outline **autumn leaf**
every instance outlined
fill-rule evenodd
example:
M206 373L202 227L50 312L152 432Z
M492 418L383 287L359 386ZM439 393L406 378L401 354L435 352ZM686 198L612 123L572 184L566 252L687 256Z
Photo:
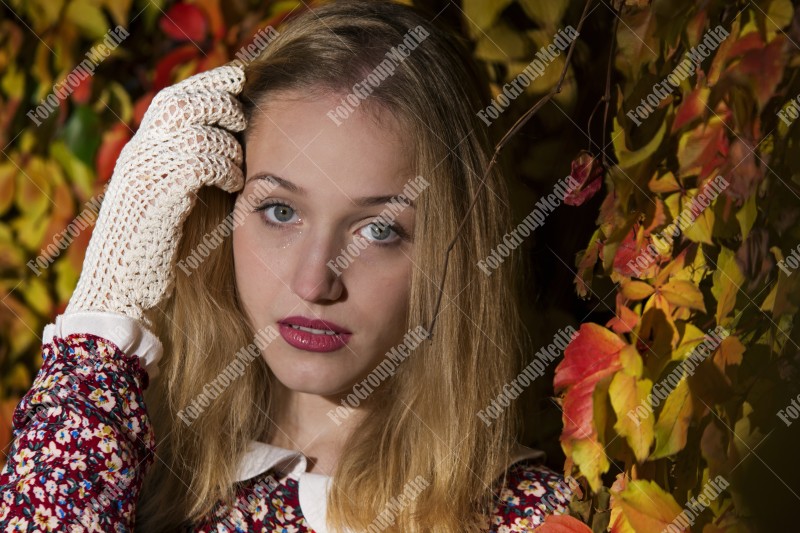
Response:
M685 375L667 398L663 408L660 412L654 429L656 442L655 449L649 459L654 460L672 455L682 450L686 444L689 426L692 414L692 406L688 382Z
M102 141L97 153L96 160L97 178L100 183L104 183L111 178L118 156L127 142L131 139L132 135L128 126L124 124L117 124L103 134Z
M697 87L686 95L676 111L672 126L671 132L674 133L684 126L697 120L708 114L709 110L707 109L710 89L704 86L705 80L705 76L699 73L698 78Z
M673 279L664 285L659 287L658 290L671 305L678 307L683 306L703 312L705 312L705 306L703 300L703 295L699 288L689 281L677 279Z
M582 152L576 159L571 162L571 169L570 176L580 185L565 196L564 203L568 205L577 206L581 205L586 201L595 195L602 185L603 177L603 170L601 161L587 152Z
M729 365L738 365L742 363L745 347L736 335L730 335L722 340L714 356L714 362L723 372Z
M744 281L744 277L735 259L734 253L730 249L722 247L718 257L716 267L712 277L713 282L711 291L717 302L717 308L715 316L717 325L723 325L724 319L733 311L738 294L739 288Z
M697 175L701 181L709 176L713 170L723 165L726 159L729 150L728 145L727 130L722 117L714 115L709 118L708 122L704 122L680 136L678 144L677 156L679 164L679 178Z
M609 396L617 418L614 428L621 436L625 437L638 462L643 462L649 454L649 450L653 440L653 416L639 417L635 415L636 408L649 401L648 396L652 388L653 383L648 379L640 379L625 372L618 372L611 381L609 392Z
M633 300L641 300L648 297L654 293L655 291L654 287L647 283L641 281L631 280L622 283L621 292L624 297Z
M168 35L172 38L178 41L191 41L196 43L204 40L208 31L208 25L205 15L201 9L194 5L190 4L179 3L172 6L164 15L160 21L160 28Z
M565 451L570 452L578 467L588 467L590 471L584 473L594 489L599 488L600 482L599 475L603 470L605 454L597 442L597 429L593 421L594 413L593 392L599 381L613 374L622 368L618 352L627 344L608 329L596 324L587 323L581 325L577 335L566 348L564 358L555 370L554 388L557 393L564 390L563 411L564 430L561 435L561 441Z
M619 509L618 517L609 530L613 533L626 532L630 531L639 532L664 531L681 512L681 508L670 494L665 492L655 482L647 480L631 480L626 483L625 489L619 492L612 491L612 509Z

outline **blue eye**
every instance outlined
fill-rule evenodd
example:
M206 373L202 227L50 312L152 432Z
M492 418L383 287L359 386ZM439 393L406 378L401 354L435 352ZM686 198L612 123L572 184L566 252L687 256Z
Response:
M282 225L290 221L294 211L293 207L285 203L273 200L269 200L256 209L256 211L262 211L265 213L264 220L268 225L278 226ZM273 211L276 221L270 220L266 213L269 213L271 207L280 208Z
M383 224L378 222L374 222L364 226L361 235L368 239L373 243L382 246L387 246L396 241L398 239L390 239L392 232L400 238L400 231L396 226Z
M365 238L372 244L379 246L388 247L398 245L404 240L409 241L411 240L410 236L401 226L389 224L379 221L375 221L364 226L359 230L359 234ZM258 212L262 212L266 213L261 218L266 225L280 229L287 225L291 222L293 216L296 216L296 210L289 204L282 201L269 199L253 211ZM393 239L390 237L393 232L398 237ZM266 214L272 212L272 218Z

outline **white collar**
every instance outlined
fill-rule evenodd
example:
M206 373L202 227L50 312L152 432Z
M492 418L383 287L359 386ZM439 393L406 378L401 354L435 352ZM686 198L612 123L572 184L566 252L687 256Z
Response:
M285 449L258 441L251 440L241 461L234 481L238 482L252 478L274 467L282 474L291 474L298 479L298 496L301 510L310 528L317 533L329 533L325 520L327 496L332 480L331 476L308 472L308 460L300 451ZM521 460L531 458L546 458L543 451L517 445L512 454L506 468ZM495 477L499 477L504 472L500 471Z

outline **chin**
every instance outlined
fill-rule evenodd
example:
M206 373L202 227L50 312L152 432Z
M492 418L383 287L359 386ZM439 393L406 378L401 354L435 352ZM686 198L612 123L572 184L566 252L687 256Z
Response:
M297 358L283 359L279 362L267 360L267 364L275 378L285 387L293 391L324 396L334 395L350 388L355 377L348 372L343 372L343 367L341 359L331 366L330 362L310 361L304 361ZM318 358L321 354L314 354Z

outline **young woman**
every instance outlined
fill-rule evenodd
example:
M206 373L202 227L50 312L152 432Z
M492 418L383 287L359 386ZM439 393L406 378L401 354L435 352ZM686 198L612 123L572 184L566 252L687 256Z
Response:
M192 77L157 94L138 132L121 153L88 248L80 280L64 314L44 330L42 370L14 414L15 440L1 477L0 531L146 531L264 531L273 532L394 531L411 532L530 531L549 513L565 511L570 492L562 477L541 465L542 453L517 445L516 405L479 417L516 376L526 345L515 305L514 265L510 259L488 277L477 266L511 226L506 185L500 171L491 172L476 207L459 229L493 149L484 126L475 114L490 98L463 45L408 6L381 2L340 2L317 8L290 20L256 60L245 67L231 64ZM447 246L456 233L433 335L428 335Z

